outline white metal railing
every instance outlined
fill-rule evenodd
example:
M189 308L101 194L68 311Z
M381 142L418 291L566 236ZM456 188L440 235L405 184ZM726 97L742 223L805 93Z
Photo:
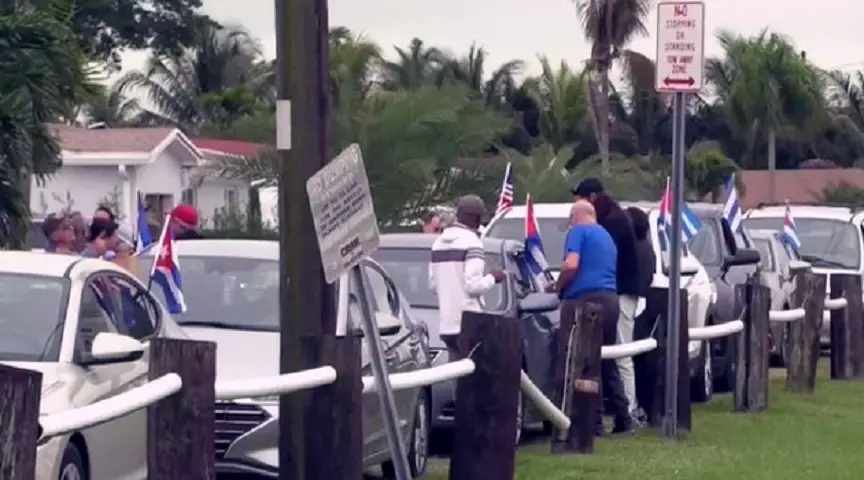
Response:
M531 380L525 371L521 371L520 378L520 388L525 395L555 427L561 430L569 430L571 423L569 418L548 399L543 393Z
M654 350L658 345L656 339L652 338L648 338L637 341L601 347L601 359L618 359L631 357Z
M782 310L771 310L769 313L769 321L774 322L780 322L780 323L796 321L803 319L805 315L805 310L802 308L794 308L796 309Z
M697 327L692 327L688 329L689 340L694 341L700 341L732 335L741 332L744 327L744 323L740 320L734 320L732 321L709 326Z
M182 388L182 378L175 373L170 373L135 388L106 399L85 406L64 411L40 416L39 423L41 430L40 441L99 425L135 412L174 394Z
M847 302L846 298L841 297L839 298L826 298L825 301L824 309L828 311L842 309L847 306Z
M215 395L218 400L232 400L242 398L251 398L285 394L331 384L337 379L337 371L329 365L312 369L274 376L228 381L217 381L215 385Z
M456 379L462 377L469 375L475 371L475 365L472 359L463 359L453 362L445 363L445 364L409 372L390 374L389 377L392 390L396 391L430 385ZM374 377L370 376L362 376L363 394L377 392L377 386Z

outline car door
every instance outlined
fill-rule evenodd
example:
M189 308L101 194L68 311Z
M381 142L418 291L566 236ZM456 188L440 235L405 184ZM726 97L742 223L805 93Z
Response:
M376 315L387 315L402 321L400 302L398 291L393 283L381 267L370 262L364 264L364 271L370 285L374 311ZM387 369L390 374L413 371L419 367L411 351L411 330L403 323L399 332L393 335L381 337L383 351ZM407 434L416 401L417 389L407 389L393 392L401 429Z
M74 354L75 361L81 365L85 382L82 388L88 389L90 402L106 399L147 382L149 348L139 360L103 365L85 365L86 359L96 335L103 332L117 333L133 336L142 341L148 341L155 333L159 321L158 314L159 310L151 298L134 280L116 272L102 272L89 277L83 286ZM113 421L84 431L90 457L92 478L143 478L146 474L146 408Z
M518 302L530 293L540 292L540 286L535 283L526 263L524 255L520 254L512 255L507 261L507 271L512 273L514 302L517 313L523 326L524 338L523 368L535 384L545 391L551 386L550 382L553 369L553 343L559 324L559 318L558 311L547 313L518 313Z

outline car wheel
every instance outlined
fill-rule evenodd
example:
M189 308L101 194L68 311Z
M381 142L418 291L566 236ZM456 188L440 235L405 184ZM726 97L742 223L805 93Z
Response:
M83 456L74 444L68 443L64 451L59 470L58 480L87 480L88 476Z
M696 369L695 374L691 380L691 397L693 402L702 403L710 401L713 395L713 374L710 353L710 341L704 341L701 347Z
M520 442L524 424L524 397L520 390L518 397L516 420L516 428L515 445L519 445Z
M418 397L415 409L414 423L409 442L408 457L408 464L410 472L412 478L419 478L425 474L427 467L429 455L430 429L429 408L426 393L421 393ZM390 460L381 465L383 477L386 479L393 479L397 478L394 464Z

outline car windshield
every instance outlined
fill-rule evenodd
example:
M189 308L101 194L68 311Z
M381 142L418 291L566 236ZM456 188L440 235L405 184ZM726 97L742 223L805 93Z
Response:
M757 250L760 252L760 264L762 268L769 271L775 271L774 258L771 249L771 243L770 239L756 238L753 241Z
M842 268L857 270L860 266L861 256L859 233L858 228L852 223L840 220L820 218L795 218L796 230L801 243L799 254L801 258L809 262L815 267ZM745 223L748 229L756 229L781 230L783 225L783 217L760 217L746 219Z
M57 361L67 303L68 281L60 278L4 273L0 273L0 333L0 361Z
M181 258L184 300L189 309L185 313L172 316L179 324L198 323L213 324L230 328L279 331L279 261L217 256L183 256ZM142 281L146 284L150 268L139 268L139 275L143 276ZM154 295L166 304L161 288L152 288Z
M398 288L406 298L411 306L415 308L438 308L438 301L434 291L430 288L429 281L430 250L417 248L380 248L373 254L373 258L385 268ZM505 297L503 285L497 284L484 297L485 307L490 310L500 310L504 308ZM491 254L486 252L486 263L487 271L494 268L502 268L502 260L500 255Z
M559 268L563 260L564 245L570 221L566 218L553 218L547 217L537 219L539 230L547 260L551 268ZM509 239L523 242L525 238L525 218L508 218L499 219L492 224L485 235L491 238Z
M714 221L706 221L702 220L702 227L697 234L690 239L688 243L690 249L702 264L708 266L715 266L720 264L721 260L721 250L720 240L717 229L717 223Z

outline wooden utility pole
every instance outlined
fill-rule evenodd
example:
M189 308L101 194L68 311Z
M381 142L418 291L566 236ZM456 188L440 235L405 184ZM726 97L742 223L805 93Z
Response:
M337 371L337 380L333 385L283 396L280 400L279 478L313 480L360 480L362 473L361 446L362 440L360 366L358 339L349 335L343 338L335 338L336 314L335 289L326 283L320 258L319 247L306 190L306 181L332 158L330 142L329 36L327 0L275 0L277 48L277 148L280 154L279 185L280 277L280 372L289 373L331 364Z

